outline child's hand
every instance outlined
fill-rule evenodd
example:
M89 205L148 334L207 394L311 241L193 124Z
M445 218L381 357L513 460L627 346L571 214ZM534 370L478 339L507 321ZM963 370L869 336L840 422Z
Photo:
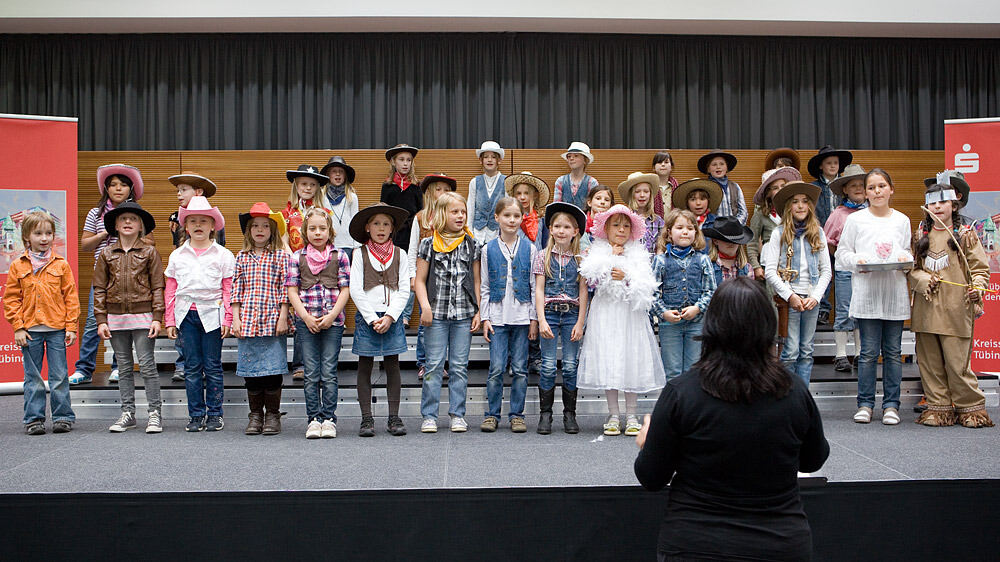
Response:
M482 324L483 337L488 343L491 342L490 336L494 331L492 324L489 320L484 320Z
M320 330L319 324L319 320L314 316L308 313L307 315L301 319L311 333L318 333Z
M433 316L432 311L426 308L421 307L420 320L420 325L427 327L431 326L433 320Z
M809 298L804 299L802 306L803 306L803 310L811 310L818 305L818 301L811 297L807 297Z
M615 244L616 245L612 245L613 251L613 255L623 255L624 251L624 246Z
M802 312L804 308L802 299L796 294L792 294L788 300L789 307L797 311Z
M581 322L577 322L579 323L575 324L571 332L571 341L580 341L584 334L584 324Z
M480 320L480 316L478 312L473 316L470 331L475 332L479 330L481 321Z
M545 319L543 318L538 320L538 332L541 337L547 339L553 339L554 335L549 325Z
M109 327L106 323L102 323L98 325L97 332L101 339L106 340L110 339L111 335Z
M15 343L20 347L26 346L28 341L33 339L25 329L20 329L15 331L14 335L15 337Z
M330 328L333 324L336 318L332 311L321 317L318 321L318 325L320 330L324 330Z
M700 312L700 307L693 305L691 306L685 307L681 314L681 319L688 320L692 320L697 317Z
M160 333L161 329L161 325L159 321L154 320L151 324L148 333L147 337L151 339L155 339Z
M530 341L536 340L538 336L538 321L531 321L529 325L529 332L528 337Z
M644 417L643 424L639 432L636 437L636 441L637 447L641 450L644 446L650 424L651 418L651 414L646 414Z
M289 329L288 320L286 315L279 315L276 330L276 335L283 335L287 334Z
M979 289L975 287L967 287L967 297L971 303L975 303L979 302L982 296L982 295Z
M372 327L375 332L379 334L384 334L389 330L393 323L392 317L384 315L372 323Z
M667 310L663 315L664 320L670 323L676 323L681 320L681 316L678 310Z
M754 276L756 280L763 280L765 277L765 273L763 268L757 267L759 268L754 268Z
M242 338L242 333L241 329L242 327L240 319L234 315L230 329L232 335L237 338Z
M77 338L77 332L66 332L65 337L65 346L69 347L73 345Z
M220 332L220 339L224 339L230 336L231 332L231 330L229 326L222 326Z
M611 276L613 280L619 281L624 280L625 276L624 271L619 268L615 267L611 269Z
M167 327L167 338L172 339L176 340L178 336L178 331L176 327L174 326L171 326Z

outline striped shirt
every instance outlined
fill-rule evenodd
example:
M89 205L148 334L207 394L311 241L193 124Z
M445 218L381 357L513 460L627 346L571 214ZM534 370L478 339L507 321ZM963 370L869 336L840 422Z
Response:
M83 228L83 232L98 234L106 231L104 226L103 215L100 215L100 208L95 207L88 211ZM100 252L106 247L113 244L117 241L117 237L113 236L109 236L101 241L94 251L94 257L95 263Z
M106 320L110 331L133 330L139 329L148 330L152 324L153 318L152 311L147 313L127 314L108 314Z
M348 253L333 249L330 255L331 260L338 260L338 287L331 289L326 288L323 284L318 282L308 289L299 291L299 297L308 313L318 318L332 310L337 301L341 288L349 287L350 279L350 269ZM288 260L287 274L285 283L285 287L299 287L301 282L299 262L303 249L293 253ZM332 325L343 326L345 321L345 315L342 310Z
M288 265L288 255L282 251L266 251L259 255L252 251L243 250L237 254L231 304L240 304L240 317L243 337L275 336L281 305L288 303L287 292L285 287Z

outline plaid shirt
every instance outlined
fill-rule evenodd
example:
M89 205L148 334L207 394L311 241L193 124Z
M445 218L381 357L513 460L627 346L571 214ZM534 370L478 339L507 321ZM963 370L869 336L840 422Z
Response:
M299 291L299 297L308 313L318 318L332 310L339 296L340 288L349 287L350 275L350 268L348 255L344 252L333 249L329 258L338 260L338 288L327 289L321 282L308 289ZM300 283L300 271L299 262L303 249L293 253L288 262L287 275L285 283L286 287L298 287ZM332 325L343 326L345 321L345 314L341 312Z
M478 311L477 304L474 299L463 290L463 283L466 277L474 274L473 267L478 267L479 254L480 246L474 239L468 238L455 249L448 253L434 252L433 247L433 236L421 240L418 251L418 258L430 262L433 254L437 254L434 272L437 294L428 294L434 318L449 320L463 320L472 318ZM480 289L473 285L473 292Z
M231 302L240 305L240 318L244 337L275 336L281 305L288 303L287 292L284 286L288 265L288 255L282 251L266 251L259 256L255 252L243 250L237 255Z

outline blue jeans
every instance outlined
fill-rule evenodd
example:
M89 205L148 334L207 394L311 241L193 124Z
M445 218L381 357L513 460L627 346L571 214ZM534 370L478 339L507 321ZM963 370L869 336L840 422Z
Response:
M527 325L494 326L490 344L490 365L487 386L488 408L486 417L500 418L503 395L503 381L509 358L512 374L509 418L523 417L527 387L528 356L528 324Z
M836 287L836 283L830 283L818 306L818 312L823 312L830 313L832 310L832 306L830 302L830 297L836 295L838 302L839 300L839 287ZM831 265L835 263L834 255L830 255L830 259Z
M28 424L35 421L44 421L46 417L46 390L41 375L44 356L48 361L48 377L51 394L52 421L75 422L75 415L71 408L71 403L68 378L64 330L42 332L29 332L31 339L21 349L23 357L24 377L24 410L23 423Z
M178 337L174 342L174 347L177 354L177 358L175 361L175 371L183 372L185 363L184 362L184 357L182 339Z
M303 387L308 421L338 421L335 413L338 397L338 367L344 326L332 326L315 334L310 331L302 320L297 318L295 322L297 333L301 333L302 355L304 370L304 382Z
M425 329L426 359L426 369L423 381L421 401L421 414L423 418L437 419L440 399L444 363L447 358L450 365L448 391L449 389L449 415L464 417L466 406L467 369L472 335L470 331L472 318L461 320L448 320L435 318L430 326Z
M876 380L878 367L877 362L880 353L882 357L883 392L882 409L890 407L898 408L900 404L900 388L902 375L901 358L901 341L904 321L869 319L857 319L861 338L861 350L858 368L858 392L857 401L858 407L866 406L871 408L875 407Z
M780 358L785 365L787 369L803 379L805 383L809 384L813 362L814 338L817 326L817 320L819 312L819 305L811 310L800 312L789 307L788 318L788 334Z
M185 383L189 417L218 416L224 415L222 410L224 387L221 354L223 340L220 328L206 333L196 310L188 310L179 329L180 334L186 354L185 361Z
M425 338L425 328L422 324L418 326L416 345L416 364L417 368L425 366L426 361ZM413 311L415 300L415 294L412 290L401 317L396 321L402 321L404 326L408 326Z
M561 343L562 351L562 370L563 388L570 391L577 389L577 374L578 360L581 341L571 341L572 329L579 319L579 308L564 312L545 310L545 318L554 337L550 339L539 337L538 342L540 349L539 389L547 391L555 387L557 346Z
M703 328L703 315L699 315L694 321L682 320L676 323L660 322L659 327L660 352L667 379L676 377L689 370L693 364L699 360L701 355L701 342L695 338L701 336Z
M836 295L836 317L834 325L834 331L853 331L856 327L854 319L849 316L850 304L852 292L852 276L851 272L837 270L834 275L834 280Z
M93 313L94 303L94 291L92 286L89 293L87 314L84 331L79 341L80 345L80 355L75 365L74 370L88 376L92 376L96 367L96 357L100 347L101 342L100 338L97 334L97 324ZM112 369L118 369L116 358L112 358Z

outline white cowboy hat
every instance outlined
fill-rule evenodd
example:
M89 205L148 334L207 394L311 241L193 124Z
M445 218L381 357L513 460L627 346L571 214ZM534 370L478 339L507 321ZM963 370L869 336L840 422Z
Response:
M593 163L594 157L591 153L590 148L587 144L577 141L573 141L568 148L567 151L561 154L562 158L566 159L567 155L576 153L581 154L587 158L588 164Z
M493 152L499 155L501 161L505 156L505 152L503 148L495 141L486 141L482 143L480 148L476 150L477 158L481 157L483 153L488 152Z

